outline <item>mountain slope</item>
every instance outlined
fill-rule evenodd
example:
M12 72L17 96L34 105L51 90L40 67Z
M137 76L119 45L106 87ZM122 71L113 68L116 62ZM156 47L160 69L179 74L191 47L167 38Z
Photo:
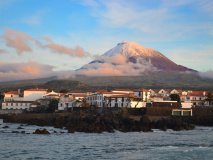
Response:
M23 88L27 86L30 87L38 87L38 86L52 80L54 80L58 78L55 76L51 77L45 78L36 79L20 80L14 81L0 82L0 89L9 89L7 88L12 89Z
M96 85L105 86L111 86L117 88L169 88L167 89L181 88L187 90L213 90L213 80L211 79L202 78L198 75L194 74L190 74L170 73L158 73L154 74L138 76L111 76L99 77L101 76L95 77L77 77L72 80L76 80L86 84L89 85L98 86Z
M135 42L131 42L123 41L121 43L117 43L119 44L115 47L111 49L102 55L102 56L111 57L117 55L121 55L129 59L130 62L136 63L137 58L139 57L144 59L147 61L151 61L152 65L157 68L160 72L187 72L185 71L194 72L198 72L196 71L180 65L178 65L169 59L159 52L153 49L147 48Z

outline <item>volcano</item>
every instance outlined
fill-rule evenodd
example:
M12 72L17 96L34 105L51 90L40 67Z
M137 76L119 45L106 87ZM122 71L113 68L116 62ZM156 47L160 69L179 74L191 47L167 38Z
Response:
M165 73L197 73L197 71L180 65L178 65L159 52L153 49L144 47L139 44L135 42L128 42L124 40L115 47L111 49L102 55L96 57L96 59L77 70L77 74L83 75L94 76L138 76L146 74Z
M144 59L147 61L151 61L152 65L156 68L161 72L196 72L198 71L182 66L183 65L178 65L159 52L153 49L149 48L147 48L135 42L128 42L124 40L120 43L117 44L117 46L111 49L102 55L102 56L111 57L117 55L121 55L127 58L130 62L135 63L136 63L136 61L139 57Z

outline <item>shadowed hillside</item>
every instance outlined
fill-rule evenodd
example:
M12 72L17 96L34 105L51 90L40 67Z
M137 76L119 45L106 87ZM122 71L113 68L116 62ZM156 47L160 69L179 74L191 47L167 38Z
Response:
M47 88L49 87L56 91L60 91L62 89L68 89L69 91L74 90L95 91L101 89L106 89L110 90L116 88L127 88L131 89L136 88L166 88L170 89L179 88L187 90L213 90L213 80L211 79L202 78L199 76L194 74L162 73L157 74L138 76L118 76L96 77L91 77L81 76L68 80L52 80L57 78L56 77L52 77L44 79L25 80L21 81L0 82L0 89L17 89L38 88L36 87L43 88Z
M39 85L43 84L49 81L57 79L57 77L55 76L51 77L45 78L36 79L20 80L14 81L0 82L0 89L11 89L15 88L13 89L22 88L29 88L34 87L32 88L39 87Z
M83 83L90 85L94 85L107 86L107 85L115 87L124 88L176 88L188 89L197 90L213 90L213 80L211 79L201 78L200 76L193 74L163 73L159 73L157 74L138 76L119 76L95 77L78 77L73 79L73 80L77 80Z

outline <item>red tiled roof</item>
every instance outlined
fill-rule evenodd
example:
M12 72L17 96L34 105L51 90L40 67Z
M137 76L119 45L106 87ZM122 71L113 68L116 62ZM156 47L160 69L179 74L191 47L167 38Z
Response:
M74 90L70 92L68 93L87 93L85 91L79 90Z
M141 92L139 91L146 92L151 92L149 90L145 89L136 89L133 91L137 92Z
M194 96L203 97L205 96L201 93L197 92L192 92L194 93L188 93L189 96Z
M106 90L102 89L103 90L99 90L94 93L99 93L108 92Z
M27 89L29 90L24 90L27 91L47 91L47 89Z
M85 97L87 95L83 94L73 94L73 96L78 97Z
M4 94L18 94L18 91L10 91L6 93Z
M149 89L156 93L157 93L162 89Z
M116 89L113 91L131 91L132 93L132 90L130 89Z
M17 94L18 96L18 91L12 91L5 93L6 94ZM23 95L23 92L20 92L19 95Z

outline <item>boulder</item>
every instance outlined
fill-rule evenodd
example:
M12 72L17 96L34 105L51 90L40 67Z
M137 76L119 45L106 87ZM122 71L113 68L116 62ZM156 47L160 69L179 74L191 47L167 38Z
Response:
M1 127L4 128L9 128L9 126L3 126L5 127Z
M32 133L35 134L50 134L46 129L40 130L41 129L36 129L36 131Z

